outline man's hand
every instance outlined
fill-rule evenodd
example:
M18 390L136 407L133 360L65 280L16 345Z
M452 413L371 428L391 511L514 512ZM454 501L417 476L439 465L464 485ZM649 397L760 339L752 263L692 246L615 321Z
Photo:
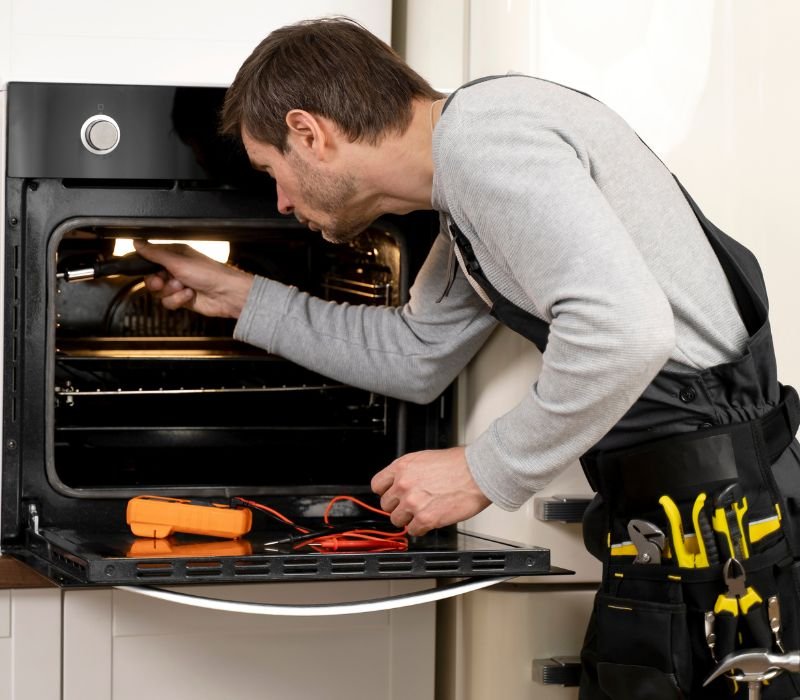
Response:
M173 310L184 307L207 316L238 318L245 303L253 281L253 275L231 266L214 261L186 245L173 244L155 245L136 240L134 244L136 250L142 257L162 265L166 270L147 277L145 281L148 290L161 301L165 308Z
M407 454L399 458L374 476L371 483L372 490L381 496L381 508L390 513L392 523L398 527L407 526L409 534L416 536L425 534L432 529L460 522L478 513L490 505L489 499L480 491L469 470L463 446L440 450L429 450Z

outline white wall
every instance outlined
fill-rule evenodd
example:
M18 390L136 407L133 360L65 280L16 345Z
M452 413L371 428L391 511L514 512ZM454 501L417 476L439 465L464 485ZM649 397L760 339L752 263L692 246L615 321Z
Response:
M351 16L388 42L391 35L391 0L304 0L300 3L276 0L70 0L0 0L0 85L12 80L31 81L197 85L229 85L238 67L259 41L275 28L298 20L334 14Z
M798 228L800 139L796 136L800 117L800 44L796 40L800 19L800 4L794 0L614 0L446 0L444 4L407 0L409 19L419 23L406 29L409 35L429 31L434 22L449 35L469 37L467 51L459 51L455 62L452 41L417 43L407 55L412 65L439 84L459 84L468 78L516 70L564 83L595 95L620 113L678 175L710 218L731 235L752 249L762 262L771 299L771 314L782 381L800 386L800 326L796 318L795 264L800 257ZM440 16L446 4L450 15ZM440 8L434 16L429 4Z
M467 80L467 67L469 56L469 0L395 0L393 4L393 27L392 46L437 89L443 92L450 92Z

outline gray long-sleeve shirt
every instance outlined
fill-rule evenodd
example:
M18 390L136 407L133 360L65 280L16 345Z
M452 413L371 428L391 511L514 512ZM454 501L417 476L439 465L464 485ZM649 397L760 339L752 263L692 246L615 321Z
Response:
M445 223L451 217L470 240L489 282L513 303L550 323L550 337L539 377L521 403L496 421L467 450L467 462L478 485L493 502L508 510L518 507L608 432L665 363L672 370L693 371L736 358L744 348L746 333L723 273L690 208L668 171L617 114L593 99L544 81L514 75L461 89L442 116L433 135L434 180L432 201ZM487 338L496 322L460 270L448 297L436 304L445 284L449 250L448 229L444 226L413 286L409 302L400 308L366 307L326 302L270 280L257 277L235 330L235 336L339 380L371 390L419 402L431 401L449 384Z

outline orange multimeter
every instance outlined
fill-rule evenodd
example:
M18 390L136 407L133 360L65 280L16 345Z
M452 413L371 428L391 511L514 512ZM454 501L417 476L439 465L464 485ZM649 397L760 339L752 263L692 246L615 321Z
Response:
M252 512L247 508L230 506L219 504L207 504L185 499L145 495L135 497L128 502L126 519L134 535L142 537L163 538L177 532L235 539L242 536L250 530L252 523Z
M229 556L248 556L253 553L251 543L242 539L210 540L187 542L180 542L172 538L155 539L149 538L135 538L131 543L127 552L127 557L132 558L207 558Z

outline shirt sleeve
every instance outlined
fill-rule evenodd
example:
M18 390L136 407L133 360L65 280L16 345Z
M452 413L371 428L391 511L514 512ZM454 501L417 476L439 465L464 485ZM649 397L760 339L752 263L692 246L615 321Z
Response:
M409 302L399 307L354 305L323 300L272 280L257 277L235 328L233 337L285 357L311 370L356 387L419 403L431 402L448 386L483 343L496 323L459 271L447 297L437 303L447 281L449 239L440 233L411 288Z
M564 131L529 118L529 123L490 112L479 122L461 114L441 152L445 198L455 221L473 243L477 257L492 284L517 289L537 315L550 323L550 333L539 376L521 403L496 421L466 449L471 472L482 491L495 503L508 510L517 508L599 441L627 411L667 360L674 345L674 322L670 305L620 220L592 178L590 157Z

